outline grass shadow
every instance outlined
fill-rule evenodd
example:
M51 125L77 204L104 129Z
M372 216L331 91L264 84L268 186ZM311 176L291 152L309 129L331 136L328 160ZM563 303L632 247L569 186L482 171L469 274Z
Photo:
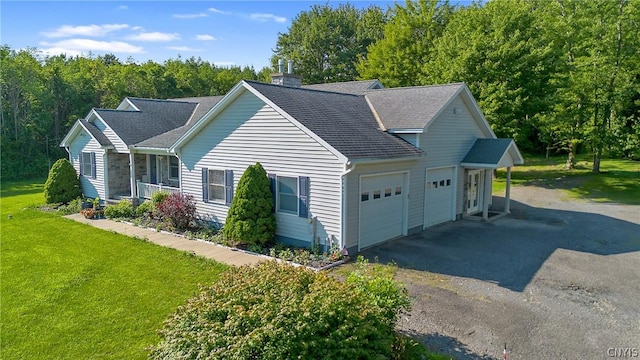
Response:
M28 179L26 180L8 181L4 181L0 182L0 197L4 197L24 195L39 193L44 193L44 184L47 179Z

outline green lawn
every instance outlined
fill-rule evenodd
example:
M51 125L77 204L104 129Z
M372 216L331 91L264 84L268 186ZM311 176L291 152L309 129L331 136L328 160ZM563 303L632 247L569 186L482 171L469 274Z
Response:
M0 242L1 250L0 359L90 359L110 358L125 359L146 358L146 348L159 340L157 333L165 319L198 290L198 285L212 283L227 266L139 240L97 229L27 207L43 202L42 181L3 183L0 199Z
M595 174L591 172L592 163L587 156L579 156L576 169L570 171L563 168L567 157L552 157L548 159L541 157L525 157L525 164L512 168L512 185L530 185L551 188L563 189L569 197L574 198L586 199L599 202L616 202L625 204L640 205L640 161L603 159L601 163L601 174ZM506 170L501 168L494 183L494 195L504 195Z

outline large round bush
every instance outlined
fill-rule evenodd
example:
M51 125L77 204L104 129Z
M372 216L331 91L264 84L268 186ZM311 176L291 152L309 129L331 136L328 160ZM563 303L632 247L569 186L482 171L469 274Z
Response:
M214 285L202 289L201 293L179 308L175 314L167 320L161 333L163 340L153 348L150 355L152 359L383 359L393 358L394 326L385 314L385 310L373 303L368 295L349 283L341 282L326 274L275 262L262 263L253 267L234 268L224 273Z
M73 166L67 159L59 159L54 164L50 170L44 188L44 195L47 203L68 203L82 195L79 179Z

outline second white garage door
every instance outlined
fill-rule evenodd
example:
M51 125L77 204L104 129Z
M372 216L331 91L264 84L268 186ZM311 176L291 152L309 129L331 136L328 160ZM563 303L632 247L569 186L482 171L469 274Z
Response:
M445 167L447 168L427 169L426 175L425 194L425 212L424 227L432 226L444 222L453 220L453 214L455 198L455 183L454 179L455 171L455 167Z
M370 176L362 176L360 180L360 235L359 248L361 249L405 234L405 223L406 181L406 173L395 173L389 174Z

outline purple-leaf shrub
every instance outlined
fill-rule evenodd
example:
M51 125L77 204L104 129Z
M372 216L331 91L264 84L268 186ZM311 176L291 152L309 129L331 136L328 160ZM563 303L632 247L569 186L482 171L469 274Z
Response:
M162 216L167 218L176 229L181 230L187 229L192 222L196 219L196 207L193 195L178 193L173 193L167 197L160 203L157 206L158 211Z

